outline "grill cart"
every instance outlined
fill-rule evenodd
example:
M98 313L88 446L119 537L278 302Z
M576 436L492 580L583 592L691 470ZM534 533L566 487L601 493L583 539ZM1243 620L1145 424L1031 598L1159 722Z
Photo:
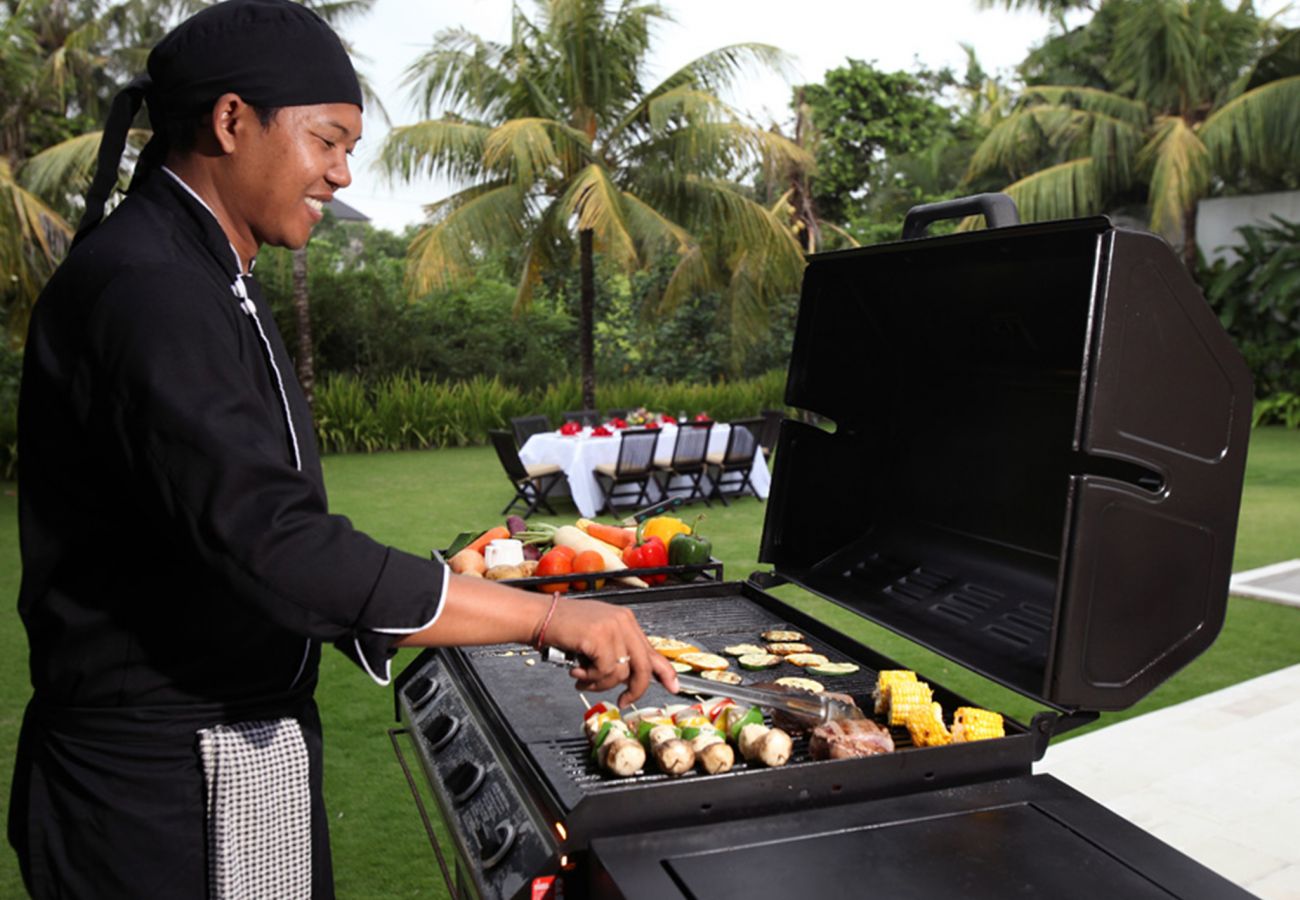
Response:
M398 678L396 747L410 778L424 782L449 827L452 846L438 856L455 897L730 898L771 896L1224 898L1248 894L1052 777L1031 774L1053 735L1138 700L1209 646L1223 622L1250 420L1251 384L1246 367L1167 244L1149 235L1115 228L1103 217L1020 226L1006 197L987 195L913 210L899 242L811 257L806 271L786 393L788 405L816 414L829 428L787 419L782 427L759 557L774 568L743 581L714 581L605 595L631 607L648 633L674 637L715 652L776 627L798 631L813 651L860 667L833 685L869 709L877 672L898 664L769 594L782 580L797 584L1044 706L1027 724L1007 719L1005 738L915 748L904 728L892 729L896 752L857 759L814 761L805 738L796 738L790 763L771 769L738 764L726 774L608 776L592 762L571 680L563 668L513 646L426 651ZM930 221L979 212L992 228L925 238ZM922 673L945 710L972 704ZM661 706L677 700L655 685L642 702ZM745 682L769 681L774 673L745 672Z

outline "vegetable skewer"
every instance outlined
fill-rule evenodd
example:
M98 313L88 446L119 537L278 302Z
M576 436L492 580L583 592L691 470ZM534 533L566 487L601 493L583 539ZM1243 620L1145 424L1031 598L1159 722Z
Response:
M600 766L618 777L630 777L644 766L646 755L644 747L632 737L627 723L622 720L618 708L611 703L602 702L590 707L584 714L583 729L593 749L593 757Z

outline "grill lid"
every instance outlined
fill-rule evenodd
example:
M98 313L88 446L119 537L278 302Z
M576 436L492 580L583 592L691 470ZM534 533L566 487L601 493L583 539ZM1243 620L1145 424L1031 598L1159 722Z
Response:
M1153 235L1120 229L1095 217L912 240L813 256L806 269L785 397L786 403L832 421L833 431L787 419L779 439L760 555L782 576L1028 696L1061 709L1121 709L1134 703L1211 645L1224 618L1250 422L1252 388L1250 372L1168 244ZM982 197L914 211L904 231L921 232L933 218L988 211L990 221L1008 221L1004 196L995 210Z

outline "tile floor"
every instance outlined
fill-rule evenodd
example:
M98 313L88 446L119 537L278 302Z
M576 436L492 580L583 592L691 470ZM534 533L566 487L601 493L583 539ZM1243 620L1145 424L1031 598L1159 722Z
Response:
M1300 900L1300 664L1049 747L1035 771L1051 774L1265 900Z

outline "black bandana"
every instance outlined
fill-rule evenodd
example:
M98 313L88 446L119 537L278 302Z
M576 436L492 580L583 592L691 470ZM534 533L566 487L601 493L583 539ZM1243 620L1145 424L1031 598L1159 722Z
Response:
M348 102L362 108L362 96L357 76L339 38L317 14L292 0L225 0L196 13L168 34L151 52L147 64L148 74L137 77L114 100L101 141L95 178L86 196L86 208L76 236L80 238L101 220L104 204L116 182L118 167L129 127L143 100L148 103L150 121L156 133L165 121L204 114L222 93L237 93L246 103L263 108ZM167 150L157 133L142 153L139 168L160 162Z

